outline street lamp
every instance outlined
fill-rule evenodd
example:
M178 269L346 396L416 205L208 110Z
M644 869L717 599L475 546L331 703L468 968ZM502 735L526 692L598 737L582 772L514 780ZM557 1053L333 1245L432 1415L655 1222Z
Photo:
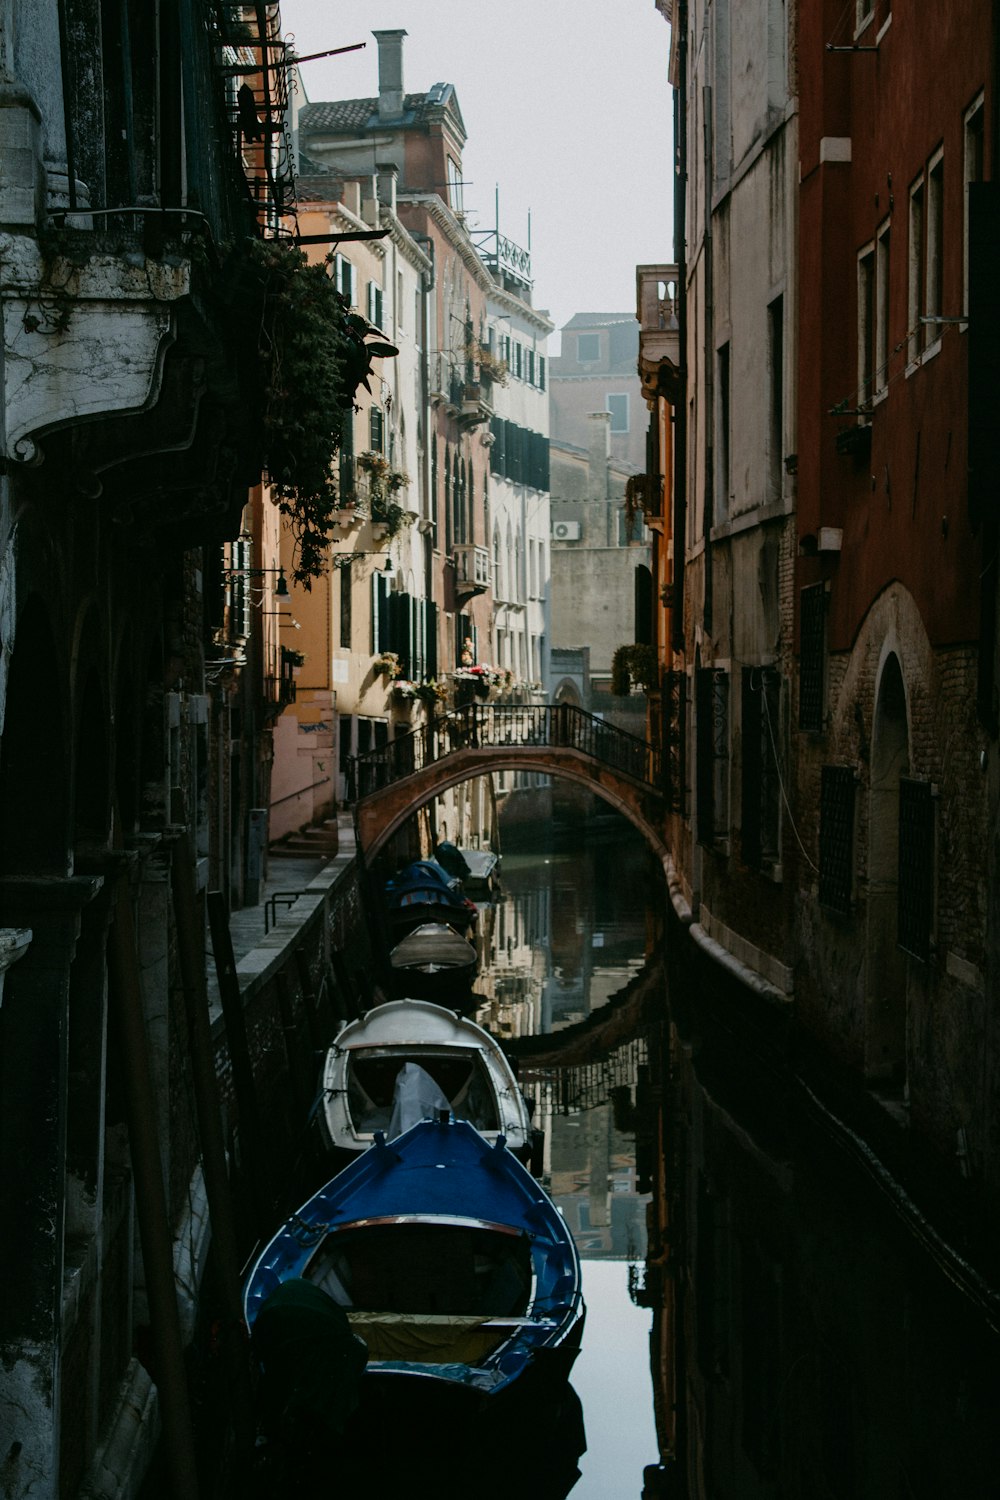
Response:
M278 573L278 578L274 590L275 596L279 598L289 598L289 590L283 567L276 568L232 568L223 570L223 576L227 583L239 578L247 578L262 577L269 574Z
M354 560L365 557L382 555L375 552L355 551L348 553L336 555L332 558L332 565L338 572L350 567ZM389 575L394 571L391 556L386 558L383 571Z

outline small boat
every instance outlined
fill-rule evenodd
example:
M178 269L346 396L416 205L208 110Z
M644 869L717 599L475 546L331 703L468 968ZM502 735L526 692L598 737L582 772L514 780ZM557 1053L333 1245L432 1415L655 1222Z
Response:
M547 1194L498 1138L492 1146L468 1122L451 1119L421 1122L390 1143L382 1136L291 1216L259 1256L244 1287L244 1316L250 1332L270 1299L289 1279L310 1282L346 1312L351 1330L367 1344L368 1360L361 1381L362 1399L403 1400L431 1384L456 1396L492 1402L514 1390L531 1401L567 1380L580 1346L584 1317L579 1257L567 1226Z
M326 1055L322 1078L323 1107L320 1117L326 1139L333 1149L353 1154L370 1146L378 1129L392 1139L425 1117L437 1118L443 1110L469 1122L491 1143L502 1133L509 1149L522 1161L531 1161L533 1137L528 1108L512 1069L498 1042L478 1024L438 1005L419 999L404 999L382 1004L343 1026Z
M393 987L398 998L415 998L451 1002L459 1006L469 999L478 964L478 954L473 944L447 924L428 922L420 925L410 932L391 950L389 958Z
M496 894L499 886L500 856L490 849L461 848L460 852L467 866L468 874L463 877L463 889L466 895L477 902L490 902Z
M412 861L386 883L385 890L390 926L400 935L419 925L429 922L445 923L464 935L472 931L478 918L477 906L463 894L461 880L451 875L434 859Z

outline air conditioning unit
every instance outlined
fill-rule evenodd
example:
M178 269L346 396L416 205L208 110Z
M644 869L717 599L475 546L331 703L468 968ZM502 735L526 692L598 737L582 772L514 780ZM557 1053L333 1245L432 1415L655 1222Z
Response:
M579 541L581 537L581 523L577 521L558 521L553 523L552 530L552 540L561 542L574 541Z

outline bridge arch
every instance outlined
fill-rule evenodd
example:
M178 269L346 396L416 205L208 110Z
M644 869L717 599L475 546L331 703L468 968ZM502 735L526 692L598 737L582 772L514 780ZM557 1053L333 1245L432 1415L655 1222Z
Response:
M523 745L467 746L452 750L415 771L359 799L354 809L358 848L365 862L370 861L411 816L441 793L466 780L504 770L519 770L558 777L589 788L633 824L660 859L670 852L664 836L662 798L654 787L572 746Z

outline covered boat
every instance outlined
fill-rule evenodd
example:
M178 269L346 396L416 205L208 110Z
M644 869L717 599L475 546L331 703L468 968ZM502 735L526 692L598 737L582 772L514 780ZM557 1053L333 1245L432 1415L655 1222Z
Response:
M407 999L381 1004L342 1028L325 1057L322 1081L322 1121L327 1141L334 1149L354 1153L370 1146L378 1129L392 1139L421 1120L448 1111L473 1125L491 1143L502 1133L509 1147L523 1162L531 1159L533 1137L528 1109L512 1069L497 1040L475 1022L425 1000Z
M398 998L412 997L461 1005L469 999L478 964L478 956L475 946L446 923L423 923L407 934L390 952L390 964L393 988Z
M402 934L423 923L432 922L445 923L464 935L473 930L478 917L477 905L463 894L460 878L452 875L435 859L412 861L386 882L385 891L390 927Z
M498 892L500 856L490 849L461 848L460 852L469 871L463 878L463 889L466 895L478 903L490 902Z
M361 1386L384 1400L433 1383L437 1388L491 1402L516 1387L529 1398L567 1379L580 1345L584 1316L579 1258L569 1230L549 1197L499 1139L492 1145L466 1121L448 1120L421 1122L389 1144L382 1135L293 1215L260 1254L244 1288L244 1315L249 1329L285 1281L301 1278L319 1288L346 1312L351 1329L367 1344L368 1360Z

